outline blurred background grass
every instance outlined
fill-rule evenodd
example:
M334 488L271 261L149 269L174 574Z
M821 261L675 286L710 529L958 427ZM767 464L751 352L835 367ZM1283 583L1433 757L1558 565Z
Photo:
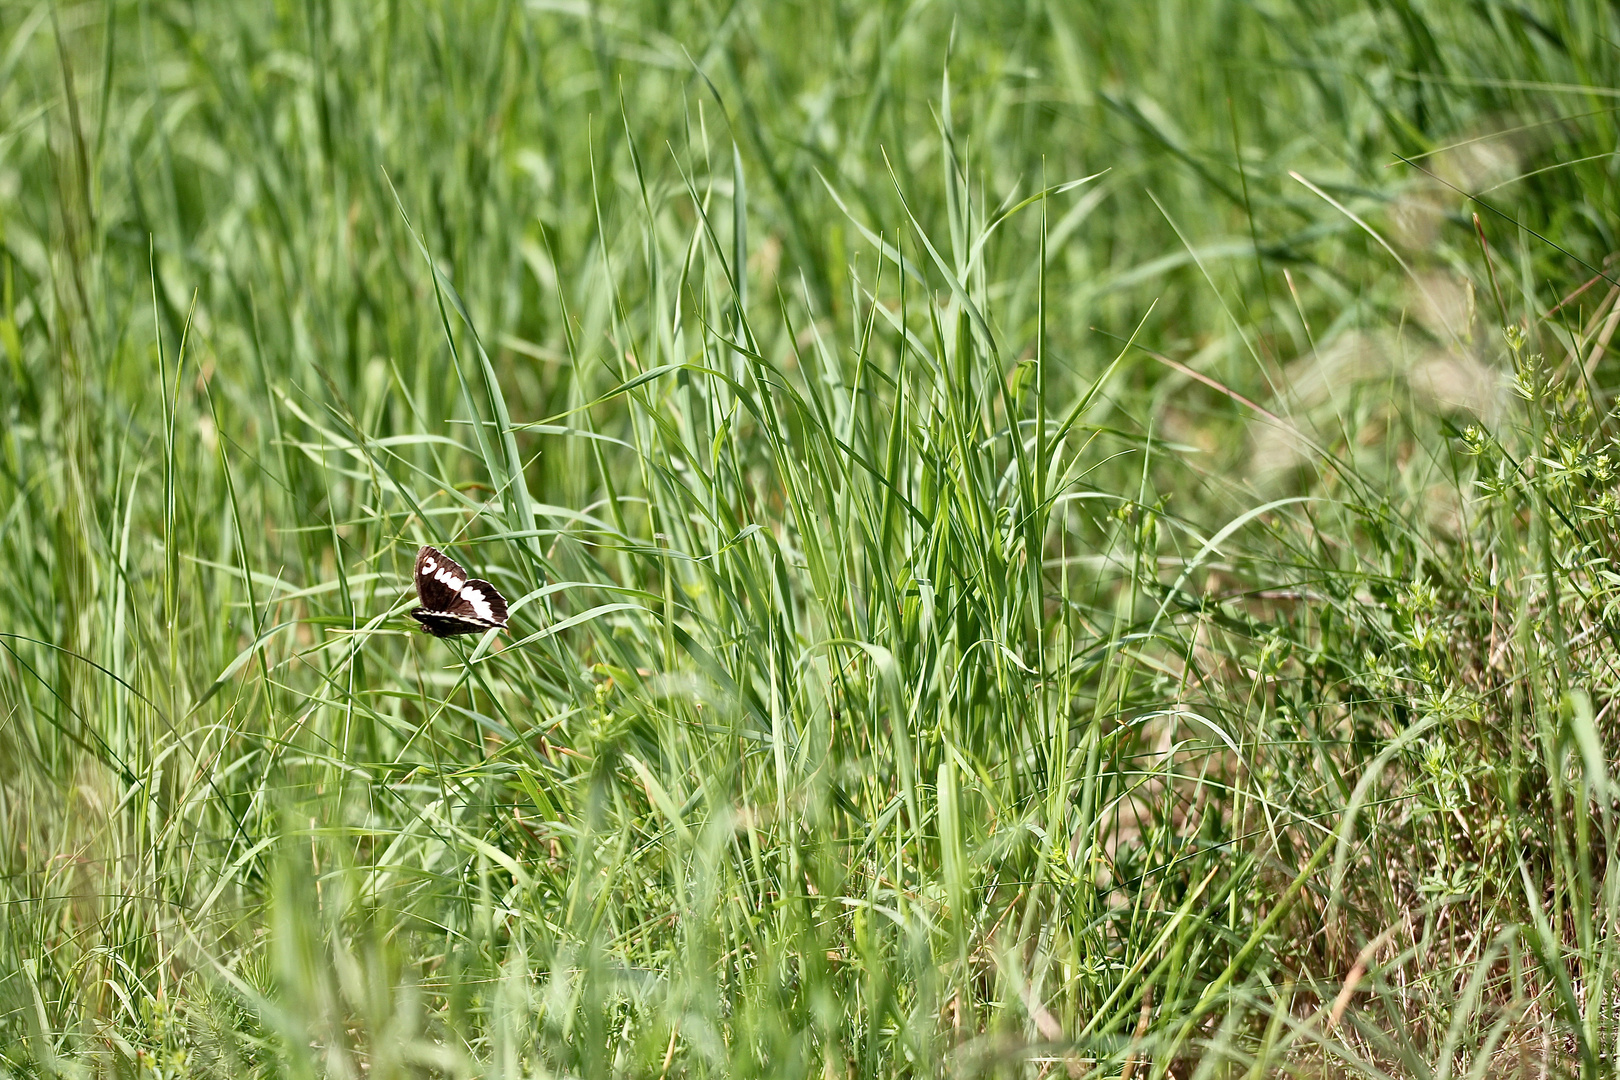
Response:
M0 3L0 1067L16 1076L822 1076L1606 1075L1617 1059L1614 648L1613 271L1620 19L1599 1L1299 0L1019 3L168 2ZM411 559L419 543L442 544L514 602L507 635L446 643L409 633Z

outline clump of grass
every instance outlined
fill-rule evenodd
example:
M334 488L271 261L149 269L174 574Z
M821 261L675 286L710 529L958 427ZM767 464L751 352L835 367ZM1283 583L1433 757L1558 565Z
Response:
M0 566L0 852L0 1056L22 1075L1123 1076L1603 1074L1615 1059L1612 691L1614 455L1606 374L1618 287L1607 279L1612 14L1595 3L1484 10L1332 2L1264 10L1191 2L1068 13L1009 4L881 9L314 6L282 13L118 1L63 9L0 3L0 192ZM513 600L507 636L449 643L406 632L412 555L438 542Z

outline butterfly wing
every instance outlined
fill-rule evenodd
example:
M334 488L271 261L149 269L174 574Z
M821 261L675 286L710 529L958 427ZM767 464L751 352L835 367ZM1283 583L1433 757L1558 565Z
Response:
M461 588L467 579L467 574L459 564L432 546L423 546L419 550L415 565L414 580L420 603L424 608L434 611L450 611L459 598Z
M423 627L426 631L438 637L448 637L460 635L480 633L492 628L490 624L475 620L468 620L452 614L419 608L410 613Z
M490 582L480 579L468 579L461 590L461 599L470 609L473 616L491 625L505 626L508 620L508 611L506 601Z
M480 579L469 579L462 566L435 548L425 545L418 552L415 570L415 583L421 606L410 613L430 633L442 637L476 633L506 625L509 616L506 601L491 583Z

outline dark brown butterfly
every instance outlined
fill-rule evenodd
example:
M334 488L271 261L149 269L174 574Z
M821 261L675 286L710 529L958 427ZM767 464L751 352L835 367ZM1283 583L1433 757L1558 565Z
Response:
M506 627L508 619L507 602L493 585L481 579L469 579L463 567L433 547L424 545L419 550L415 565L414 581L421 606L409 612L431 634L441 637L480 633L489 629Z

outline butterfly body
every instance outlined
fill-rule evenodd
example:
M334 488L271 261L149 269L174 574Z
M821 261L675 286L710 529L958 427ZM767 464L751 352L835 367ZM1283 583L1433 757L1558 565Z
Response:
M507 603L495 587L487 581L469 578L461 566L434 547L422 546L418 553L415 566L414 580L421 606L409 612L429 633L441 637L478 633L506 626L508 619Z

